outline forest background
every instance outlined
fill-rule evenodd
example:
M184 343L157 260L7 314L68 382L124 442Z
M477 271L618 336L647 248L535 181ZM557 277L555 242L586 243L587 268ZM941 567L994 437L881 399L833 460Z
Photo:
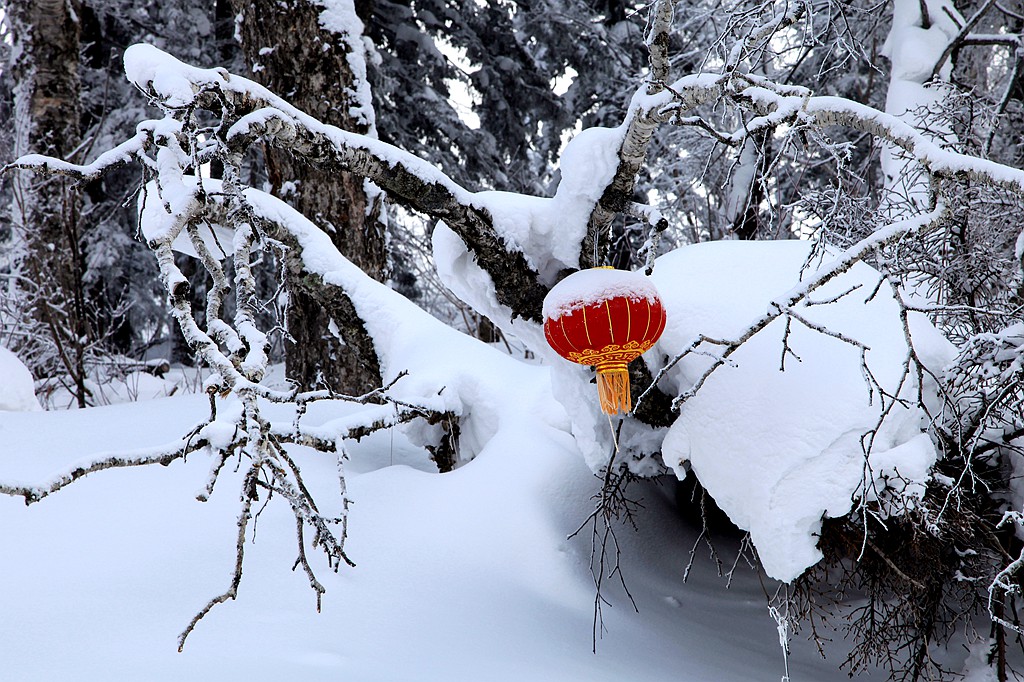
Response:
M442 474L468 467L503 431L488 405L509 407L496 385L477 386L465 373L509 377L489 356L448 356L461 346L406 307L410 301L437 320L530 367L551 367L552 385L538 401L565 418L525 414L534 423L557 422L600 483L591 515L597 628L607 579L621 579L615 542L641 512L629 490L646 479L671 480L676 502L714 552L714 536L746 533L739 553L781 584L767 596L781 628L809 627L838 613L849 620L851 672L881 668L894 679L924 680L958 672L943 653L952 641L979 653L994 680L1009 679L1020 638L1021 543L1024 338L1021 230L1024 6L1017 2L579 2L84 2L4 2L0 112L1 341L34 376L33 392L47 408L87 408L186 387L168 379L193 363L206 368L192 387L209 396L210 415L168 447L110 454L40 484L0 480L0 491L31 503L101 469L172 463L198 450L212 457L206 498L229 460L243 462L232 582L188 623L180 642L216 605L238 596L248 528L260 492L286 500L297 525L297 561L318 596L323 591L305 551L322 549L331 569L346 564L345 444L398 425ZM592 374L556 364L539 333L544 295L569 272L600 265L651 273L677 318L652 356L631 366L636 411L610 428L587 401ZM338 455L342 502L334 514L321 513L296 464L295 447ZM303 420L311 407L344 403L368 409L312 425ZM709 251L708 242L753 242L757 245ZM755 459L754 485L736 472Z

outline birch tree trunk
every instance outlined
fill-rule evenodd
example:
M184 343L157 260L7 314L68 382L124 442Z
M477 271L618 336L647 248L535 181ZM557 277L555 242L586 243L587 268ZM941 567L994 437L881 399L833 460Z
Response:
M85 362L92 335L83 290L84 259L79 231L80 202L66 178L20 175L14 179L14 203L12 210L16 247L21 251L16 268L18 293L37 326L23 341L29 345L21 351L36 372L67 374L67 385L81 408L87 405ZM15 81L15 156L33 152L73 159L80 143L79 80L80 0L11 0L5 4L13 45L10 67Z
M881 53L890 59L891 69L885 112L899 117L935 138L937 142L953 143L956 139L950 122L942 117L941 102L950 94L939 88L926 86L932 79L933 68L948 45L956 36L962 19L951 6L940 0L895 0L892 26ZM927 176L915 161L891 144L883 143L881 157L885 191L883 195L881 211L886 220L897 220L928 209L930 187ZM952 68L947 64L938 74L938 80L948 81Z
M245 57L255 79L325 123L365 135L376 131L366 78L362 26L351 2L334 2L329 9L308 0L233 0L236 15L241 15L240 32ZM361 178L347 172L328 173L314 169L288 153L266 149L266 161L273 194L285 200L328 233L341 253L373 278L383 280L387 273L387 257L384 227L380 222L381 194ZM371 346L352 338L366 334L357 320L331 319L316 302L289 281L288 331L294 341L286 345L286 375L306 388L321 382L336 390L359 394L376 386L380 379L377 359L358 349Z

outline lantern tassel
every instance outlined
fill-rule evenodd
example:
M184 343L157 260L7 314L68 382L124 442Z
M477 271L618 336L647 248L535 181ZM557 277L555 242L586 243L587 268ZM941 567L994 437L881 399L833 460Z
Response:
M599 366L597 370L597 384L602 411L606 414L611 415L630 412L632 408L629 375L626 363L610 363L609 365Z

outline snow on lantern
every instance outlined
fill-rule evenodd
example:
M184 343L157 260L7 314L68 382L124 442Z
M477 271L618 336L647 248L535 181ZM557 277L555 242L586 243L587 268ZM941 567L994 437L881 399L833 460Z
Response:
M656 289L649 279L641 274L603 267L579 271L568 276L551 289L543 303L544 329L547 342L559 355L573 362L596 367L598 391L603 412L609 415L632 410L627 364L652 347L663 331L666 323L666 315Z

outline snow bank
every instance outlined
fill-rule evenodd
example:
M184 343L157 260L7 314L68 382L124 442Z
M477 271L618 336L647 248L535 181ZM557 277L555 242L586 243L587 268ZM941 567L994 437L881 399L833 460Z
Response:
M0 345L0 411L36 411L42 409L35 395L33 377L27 368L14 353Z
M682 478L689 467L737 526L749 531L768 575L790 582L822 557L815 544L822 518L846 515L858 498L874 499L884 493L904 505L920 497L936 452L922 431L926 418L921 410L895 405L880 424L881 398L865 377L859 348L791 321L788 353L784 353L785 320L778 319L752 338L689 399L663 441L663 460ZM734 338L767 310L771 299L793 288L810 253L808 242L719 242L685 247L659 258L653 277L668 313L668 328L648 356L655 369L702 334L723 339ZM896 304L885 285L872 297L880 276L871 268L860 263L813 294L812 301L823 302L842 296L835 302L801 306L800 313L810 321L867 345L865 360L871 374L886 391L898 391L907 350ZM953 358L953 348L918 315L913 324L915 345L933 370ZM687 391L713 360L700 354L685 358L661 380L661 387L676 396ZM918 391L912 375L899 393L912 400ZM873 431L869 457L865 457L866 436Z
M398 434L380 432L350 447L349 482L352 504L347 548L357 567L333 573L312 547L306 553L327 590L320 613L302 571L294 571L295 527L291 512L276 499L260 513L256 541L246 543L245 568L237 599L218 606L199 625L179 655L175 637L207 600L227 587L233 565L240 473L227 466L211 500L199 504L192 495L206 482L209 462L198 454L170 466L100 472L35 506L0 495L0 572L8 589L0 591L0 609L10 624L0 642L3 679L176 682L187 680L419 681L556 682L581 679L590 682L746 682L780 677L785 669L775 624L768 615L758 575L741 567L727 590L712 559L699 552L686 584L681 579L697 534L681 524L662 488L640 483L630 491L645 498L637 532L621 527L622 569L640 613L611 581L605 581L604 635L591 651L594 600L588 533L566 538L586 517L597 482L584 465L566 432L537 425L531 415L537 407L558 411L549 396L542 405L515 406L503 430L473 462L447 475L430 474L425 452L410 447ZM206 396L195 395L69 412L0 413L0 480L38 482L102 451L148 447L177 439L207 413ZM823 660L808 642L793 640L788 669L794 681L842 682L842 649ZM306 484L326 503L337 499L333 459L297 448L292 454L304 468ZM548 384L543 372L516 378L498 366L493 380L530 383L543 395Z
M887 285L878 288L879 273L860 263L812 294L797 310L809 322L865 344L864 360L876 385L869 384L858 347L792 321L784 355L785 319L778 319L748 341L682 407L679 419L668 429L651 429L634 420L625 420L620 433L620 453L614 455L611 433L617 426L598 410L589 370L552 360L552 389L571 417L572 433L589 467L597 473L611 461L649 477L672 469L680 479L691 469L733 521L750 533L767 573L788 582L822 558L816 544L822 518L846 515L858 500L877 501L883 513L900 513L913 506L923 493L936 452L923 430L927 420L922 410L895 405L879 423L884 404L878 388L914 401L918 390L913 375L900 387L908 351L897 306ZM655 374L702 335L718 339L735 339L769 310L770 302L792 290L824 262L809 262L811 245L806 242L721 242L683 247L658 259L652 278L666 309L669 322L661 339L643 358ZM673 397L687 392L714 360L721 347L705 343L665 374L658 386ZM928 368L937 371L953 359L954 347L921 315L912 312L909 321L916 352ZM927 385L923 394L933 394L935 386Z
M882 402L878 388L912 399L917 395L913 376L900 388L907 351L896 305L886 286L875 292L879 274L859 264L812 295L818 305L801 305L799 313L812 323L866 345L865 362L878 386L868 385L859 347L792 321L784 354L785 320L777 320L747 342L684 406L680 417L666 434L629 419L620 434L625 455L617 461L640 475L657 475L669 467L681 478L690 467L736 524L750 532L768 574L790 581L820 558L815 539L823 517L848 514L856 499L876 500L897 512L919 499L936 452L922 435L923 413L896 404L879 424ZM532 422L570 429L591 470L600 471L612 455L610 422L598 409L587 368L553 362L554 395L571 416L571 427L562 410L552 410L539 386L549 369L520 363L445 326L396 293L368 277L334 250L327 235L284 203L255 189L243 192L255 212L283 226L301 243L306 268L345 290L375 340L385 383L408 371L391 392L396 398L459 416L462 431L460 461L468 461L501 433L508 415L530 404ZM770 301L797 286L811 248L807 242L726 243L685 247L660 258L652 279L668 312L668 325L660 343L644 357L655 371L700 335L734 339L768 310ZM489 282L455 234L439 226L434 235L441 271L477 309L500 311ZM713 360L706 354L692 354L664 376L660 387L675 396L687 391ZM921 356L936 369L952 358L952 348L918 316L912 321ZM508 326L543 357L550 356L538 325L517 320ZM153 201L143 214L143 231L166 222L163 206ZM324 435L343 431L346 421L324 424ZM230 250L230 232L217 237L216 244ZM206 181L208 191L217 192L216 181ZM872 432L868 458L864 453Z

